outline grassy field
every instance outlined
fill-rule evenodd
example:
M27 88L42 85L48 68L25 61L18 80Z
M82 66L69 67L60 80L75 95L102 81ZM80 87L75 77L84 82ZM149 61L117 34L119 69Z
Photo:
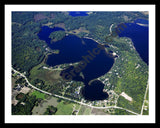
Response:
M40 64L31 69L29 79L30 83L37 87L38 88L39 88L48 92L56 94L61 94L63 91L63 84L60 82L62 82L62 78L60 76L60 72L62 71L58 70L53 70L45 69L43 68L44 64Z
M57 107L58 104L57 99L57 98L51 96L46 99L40 102L39 105L34 107L32 111L33 115L43 115L44 113L48 107L48 106L52 106Z
M45 95L47 95L38 91L36 91L34 90L31 94L35 96L37 97L35 98L38 98L45 99Z
M41 64L40 64L36 66L30 71L30 75L29 78L31 79L31 83L34 79L40 79L45 81L46 83L44 84L51 84L56 81L58 81L61 77L59 75L60 71L55 71L57 70L51 71L52 70L43 69L43 65Z
M56 113L56 115L71 115L73 110L73 106L74 104L73 103L69 103L65 101L62 100L57 106L57 110L58 109Z
M84 106L82 105L79 111L78 115L90 115L91 113L91 108L86 106Z

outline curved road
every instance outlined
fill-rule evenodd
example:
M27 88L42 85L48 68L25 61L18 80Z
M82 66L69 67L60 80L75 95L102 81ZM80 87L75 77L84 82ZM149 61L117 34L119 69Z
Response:
M137 115L141 115L137 113L124 108L116 106L101 107L98 107L94 106L81 102L83 101L80 102L69 98L54 94L47 92L36 87L31 84L28 80L25 75L19 72L14 69L13 68L12 66L12 70L16 73L20 74L20 76L24 77L26 81L30 87L34 88L34 89L46 94L54 96L60 98L74 102L79 104L87 106L92 108L101 109L115 108L125 110L131 113Z

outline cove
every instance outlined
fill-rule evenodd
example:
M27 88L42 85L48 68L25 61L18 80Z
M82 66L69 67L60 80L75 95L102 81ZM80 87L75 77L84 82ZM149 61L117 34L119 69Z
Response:
M92 101L99 100L103 100L107 98L108 98L108 94L105 92L103 92L103 89L105 85L100 81L98 80L96 80L92 82L91 85L87 86L86 86L82 89L82 93L86 100L91 100Z
M42 29L38 35L40 39L45 40L48 46L52 49L57 49L60 51L59 54L53 54L49 55L47 61L46 59L46 64L50 66L61 65L59 64L80 62L84 58L81 56L85 56L88 55L89 51L91 51L98 46L97 42L91 39L85 38L80 38L74 35L69 35L64 37L63 39L53 43L50 43L49 35L51 31L49 27L47 31L45 26L45 29ZM114 58L110 57L106 52L104 48L99 54L95 56L93 60L91 60L81 72L82 73L84 77L82 78L79 74L81 73L77 73L75 77L74 76L72 80L80 81L84 82L85 86L82 90L83 90L82 93L86 100L100 100L108 98L108 94L103 92L104 85L101 81L97 82L96 81L91 83L91 85L88 85L89 81L99 77L105 74L110 70L113 65L114 61ZM61 72L70 72L73 68L73 66L71 66ZM46 34L41 34L44 33Z
M134 46L136 49L136 50L139 54L143 61L148 65L148 60L149 62L148 57L149 59L148 52L149 54L148 48L149 50L148 46L149 48L148 39L148 20L140 19L135 20L133 23L125 23L125 25L128 26L122 29L124 30L120 30L122 31L118 34L120 38L121 37L128 37L132 39Z
M41 30L38 34L39 39L42 40L46 41L46 42L49 46L51 39L49 37L50 34L55 31L64 31L64 29L59 27L50 28L47 26L43 26L42 25Z
M83 60L83 58L81 57L88 55L88 51L92 51L92 49L96 48L98 44L98 43L90 39L82 38L82 39L74 35L70 35L68 36L67 36L63 39L54 43L51 45L49 45L51 49L57 49L60 51L59 54L53 54L48 56L48 60L46 61L47 65L52 66L53 66L66 63L74 63ZM114 59L108 56L105 50L101 50L101 52L92 60L89 61L91 62L86 64L88 65L82 71L83 74L85 78L85 81L88 82L91 80L101 76L108 72L112 66L114 62ZM84 45L82 42L82 41L86 43Z

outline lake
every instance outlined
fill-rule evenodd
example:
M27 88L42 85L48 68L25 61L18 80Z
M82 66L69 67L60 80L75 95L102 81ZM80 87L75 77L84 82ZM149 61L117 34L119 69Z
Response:
M136 48L136 50L139 54L143 61L148 65L149 57L148 55L149 51L148 35L148 20L142 19L138 19L136 20L132 23L125 23L125 24L127 27L122 28L125 30L121 30L121 33L119 33L120 38L121 37L127 37L131 38L135 48Z
M88 16L87 11L70 11L69 14L70 15L73 17L80 16Z
M60 31L60 29L53 28L53 29L46 26L43 26L41 30L38 35L40 40L45 40L48 46L52 49L57 49L60 51L59 54L53 54L49 55L46 64L50 66L53 66L66 63L73 63L82 61L87 55L91 55L92 50L96 48L97 48L99 44L95 41L91 39L85 38L80 38L74 35L69 35L64 37L63 39L56 42L50 43L50 39L49 37L50 33L56 30L56 31ZM114 58L110 57L106 52L103 48L99 53L100 54L95 55L93 59L88 63L87 63L86 67L82 70L81 71L84 77L83 80L79 73L71 80L75 80L84 82L85 86L82 93L86 99L90 100L94 100L105 99L108 97L108 94L103 92L103 89L104 85L101 81L97 82L97 80L90 85L88 85L88 82L105 74L110 70L113 65L114 61ZM67 72L71 71L73 67L68 67Z
M108 94L105 92L103 92L103 89L105 85L100 81L98 80L96 80L92 82L91 85L89 85L85 86L82 90L82 93L86 100L91 100L92 101L99 100L103 100L108 98Z
M49 37L50 34L55 31L61 31L59 30L64 31L66 31L62 28L58 27L50 28L47 26L43 26L42 25L41 30L38 34L39 39L41 40L45 40L48 45L50 44L51 39Z

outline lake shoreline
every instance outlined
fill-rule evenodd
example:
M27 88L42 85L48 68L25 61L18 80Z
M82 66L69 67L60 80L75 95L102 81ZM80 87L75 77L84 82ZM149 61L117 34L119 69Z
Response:
M125 30L120 31L122 32L117 35L120 37L126 37L130 39L133 43L133 45L136 51L139 55L142 60L148 65L149 61L149 55L148 57L149 52L148 47L149 47L148 42L149 44L148 39L148 24L145 23L148 23L148 20L142 19L138 19L134 20L134 21L130 23L126 23L124 24L128 27L123 29Z

